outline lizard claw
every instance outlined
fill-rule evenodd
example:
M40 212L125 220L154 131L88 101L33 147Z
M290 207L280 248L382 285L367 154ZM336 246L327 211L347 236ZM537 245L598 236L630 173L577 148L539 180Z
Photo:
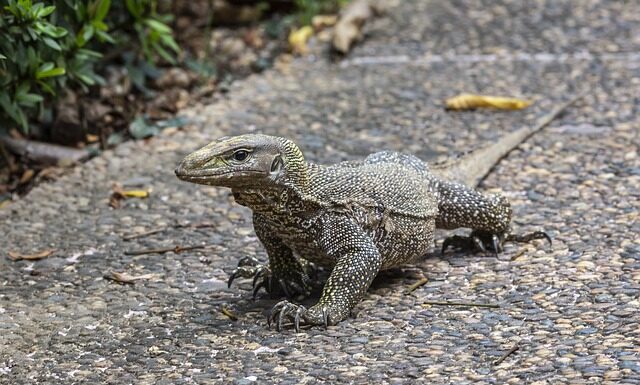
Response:
M505 242L511 242L526 243L532 240L537 239L546 239L549 243L550 247L552 244L552 240L550 236L546 232L542 231L537 231L529 233L520 235L514 234L510 234L506 237Z
M228 288L230 288L232 284L232 283L239 275L238 271L236 269L230 276L228 280Z
M294 304L286 300L283 300L274 305L267 319L270 328L271 323L275 323L277 332L280 332L283 328L284 321L288 319L292 320L294 324L294 328L297 333L300 329L300 318L303 318L307 310L303 305Z
M229 289L234 280L239 277L243 277L248 278L253 277L260 272L260 262L255 258L250 256L246 256L241 259L238 263L237 267L232 273L229 277L228 284ZM254 284L255 287L255 281Z
M503 245L508 242L526 243L536 239L546 239L551 246L552 241L549 235L542 231L537 231L521 235L508 233L500 235L478 230L474 230L467 236L454 235L445 239L442 246L441 253L443 256L448 247L452 246L460 249L471 250L486 252L487 249L493 251L496 258L499 253L503 251Z
M325 330L328 329L329 321L329 315L328 310L326 307L322 307L322 317Z

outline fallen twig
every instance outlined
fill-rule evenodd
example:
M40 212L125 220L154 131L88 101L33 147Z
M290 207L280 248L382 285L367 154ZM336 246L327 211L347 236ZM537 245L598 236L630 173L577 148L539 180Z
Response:
M496 308L500 308L500 304L480 303L467 302L445 301L423 301L423 305L429 305L452 306L460 306L477 307Z
M16 252L8 251L8 256L12 261L27 260L38 260L46 258L53 254L57 250L53 249L48 249L37 253L31 254L23 254Z
M88 151L84 149L79 149L53 144L33 141L22 139L16 139L5 136L0 136L0 141L2 141L8 150L17 155L25 157L39 164L58 165L66 166L75 163L88 159L90 155Z
M521 249L509 259L512 261L513 261L520 257L520 256L524 255L524 253L529 249L526 247L524 247Z
M214 225L208 222L202 222L204 223L186 224L179 224L162 226L160 227L139 233L135 233L131 234L123 235L123 240L130 240L139 238L159 233L166 230L170 228L198 228L213 227Z
M146 236L155 234L163 231L170 227L171 226L163 226L158 228L157 228L146 231L140 233L136 233L125 235L123 236L123 240L130 240L143 237Z
M146 279L150 279L156 277L156 274L152 274L152 273L135 276L122 272L117 272L113 271L104 275L104 278L110 280L120 283L131 284L135 283L135 281Z
M424 285L428 282L428 278L424 277L422 278L413 284L408 287L405 291L405 294L408 294L413 292L414 291L418 288Z
M519 346L517 344L512 347L512 348L508 350L505 354L495 361L494 361L493 365L496 366L500 364L507 358L511 355L518 350L519 350Z
M188 246L184 247L180 246L176 246L172 248L147 249L141 250L133 250L125 251L124 254L132 256L150 254L161 254L169 252L173 252L177 254L183 251L193 250L198 249L203 249L212 246L210 245L198 245L196 246Z

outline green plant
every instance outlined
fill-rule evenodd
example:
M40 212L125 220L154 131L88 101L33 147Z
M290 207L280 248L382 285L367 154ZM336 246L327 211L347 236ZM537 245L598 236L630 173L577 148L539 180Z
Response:
M170 18L157 12L157 0L92 0L88 1L74 0L59 0L35 3L31 0L0 0L0 124L0 130L10 124L17 124L24 132L28 132L30 122L50 106L62 89L70 87L86 92L90 86L104 83L104 79L97 74L104 62L115 57L105 58L100 52L108 48L121 54L133 52L133 62L152 66L156 55L171 63L175 62L174 55L180 51L172 35L172 30L166 23ZM130 39L131 35L135 35L138 39Z

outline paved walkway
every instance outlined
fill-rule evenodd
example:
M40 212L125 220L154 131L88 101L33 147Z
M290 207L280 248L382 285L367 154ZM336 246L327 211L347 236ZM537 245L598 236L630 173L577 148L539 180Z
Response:
M194 119L194 126L145 141L127 143L95 159L55 183L43 185L0 212L0 384L134 383L138 384L249 383L415 383L418 377L437 384L640 384L640 159L639 155L640 9L635 2L583 1L414 1L402 1L391 13L368 26L368 39L345 60L331 63L311 58L298 59L285 74L274 71L236 83L225 100L183 112ZM311 161L331 162L360 157L382 148L414 153L426 159L467 151L535 119L560 102L585 89L591 90L585 100L500 163L481 188L504 193L514 204L516 228L525 231L543 227L555 237L552 249L540 243L522 249L511 246L498 258L476 255L427 256L415 265L387 273L374 284L352 318L330 329L278 333L265 327L264 314L275 302L264 297L252 302L247 281L226 289L227 274L243 255L266 256L252 231L249 212L233 203L228 191L180 183L172 174L178 160L193 149L219 136L254 131L285 135L297 141ZM442 99L463 91L533 97L537 104L522 112L444 112ZM141 183L154 189L148 200L127 200L119 210L109 209L108 200L113 182ZM170 224L205 221L214 227L179 228L127 241L122 235ZM211 248L174 254L124 255L126 250L207 244ZM500 304L499 308L423 306L425 300L458 300ZM37 252L51 247L58 251L42 261L9 261L6 251ZM154 275L133 285L121 285L102 278L111 271ZM403 290L424 275L430 282L408 295ZM492 363L517 344L520 349L497 366ZM229 308L239 319L231 322L221 308Z

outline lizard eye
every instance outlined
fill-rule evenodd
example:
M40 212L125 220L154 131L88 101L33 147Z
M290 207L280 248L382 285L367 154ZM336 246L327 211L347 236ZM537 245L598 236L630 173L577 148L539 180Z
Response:
M235 161L241 162L245 161L248 157L249 156L249 152L246 150L241 149L236 151L235 151L232 156Z

